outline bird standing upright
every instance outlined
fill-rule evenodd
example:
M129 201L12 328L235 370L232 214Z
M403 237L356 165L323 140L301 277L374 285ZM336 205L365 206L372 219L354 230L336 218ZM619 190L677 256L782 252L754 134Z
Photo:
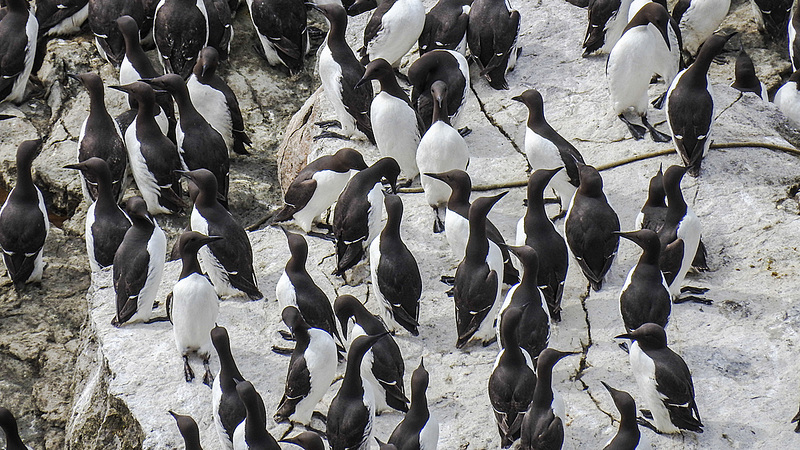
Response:
M85 227L85 241L91 270L96 271L113 264L115 253L123 241L125 235L132 222L117 204L112 188L111 174L107 164L102 158L92 157L80 163L68 165L64 168L79 170L95 180L96 188L96 199L89 207L86 214Z
M464 55L467 47L466 35L469 19L469 13L471 6L471 0L439 0L437 4L426 14L425 23L419 38L419 50L421 55L436 49L443 49L456 51Z
M122 199L128 178L128 161L124 138L117 123L108 112L104 100L103 80L95 73L84 73L74 77L81 82L88 92L90 100L89 107L89 114L82 125L78 141L78 152L77 159L79 163L83 162L93 157L101 158L106 162L109 170L109 180L112 193L112 201L117 202ZM81 177L84 196L88 201L94 201L98 199L98 192L99 188L96 174L91 171L81 171Z
M530 89L511 99L524 103L528 109L528 116L525 139L525 155L532 170L565 168L565 170L553 173L549 182L551 186L559 196L562 210L572 197L579 184L578 165L585 163L583 157L573 145L557 133L547 122L544 115L543 97L536 89Z
M667 347L667 337L663 328L657 324L647 323L633 331L616 337L633 341L630 350L630 363L640 391L653 417L652 427L661 433L679 433L682 429L701 433L703 427L695 400L695 393L691 374L684 360L677 354Z
M517 328L527 306L513 306L505 311L503 322L499 325L501 338L505 345L500 351L495 361L494 367L489 378L488 387L489 396L500 435L502 448L509 448L520 436L522 423L532 401L536 384L536 375L534 371L534 364L528 351L520 347L517 338Z
M209 19L204 0L160 0L155 13L153 29L154 33L154 38L160 61L166 73L174 73L180 75L184 78L188 77L202 48L208 46L209 32Z
M363 382L360 368L363 357L373 344L385 336L386 333L374 336L362 336L353 341L348 354L346 371L341 387L331 403L328 415L326 434L331 450L364 450L369 449L375 415L375 402L371 388Z
M301 0L251 0L249 4L251 18L260 43L254 47L261 57L265 59L270 66L285 66L291 75L300 73L304 66L304 59L310 48L308 35L306 6Z
M409 51L419 38L425 23L425 8L421 0L383 0L375 9L365 27L364 34L364 44L360 51L361 63L366 65L370 62L380 58L386 60L392 67L398 67L401 59Z
M126 212L132 224L126 233L114 256L113 263L113 283L116 295L116 314L111 325L118 326L127 322L150 321L153 304L162 278L166 252L166 236L150 213L144 200L138 196L127 199Z
M612 388L604 382L600 381L609 392L616 407L620 414L619 429L602 450L634 450L639 447L644 448L648 448L644 438L639 429L637 421L637 414L636 405L633 398L629 393Z
M713 93L708 78L708 70L712 61L723 49L725 44L735 33L724 36L714 34L706 40L693 63L675 77L666 95L666 107L667 121L674 144L678 153L691 176L698 176L703 158L711 143L711 134L714 121L714 104Z
M536 277L539 288L544 296L551 319L556 322L561 322L561 302L569 261L569 256L566 243L563 236L559 233L546 213L543 196L545 188L554 175L562 169L558 168L553 170L540 169L533 172L529 178L527 194L528 205L526 215L518 221L516 242L517 246L528 245L539 255L538 262L538 273Z
M36 51L39 25L35 15L29 8L27 0L7 0L6 14L0 23L0 103L7 101L19 104L24 100L24 96L30 74L33 68Z
M620 236L629 240L641 247L643 251L637 263L629 272L619 295L620 310L626 331L631 331L646 323L656 323L665 328L671 311L671 296L669 288L659 267L659 261L661 250L661 244L656 233L648 229L642 229L637 231L619 233Z
M490 197L480 197L472 203L469 213L469 235L464 258L458 266L455 277L454 288L454 297L456 318L457 338L456 347L461 348L473 337L482 341L483 346L487 346L495 339L494 322L502 301L501 282L503 266L502 255L497 245L486 238L486 217L493 205L508 192L503 193Z
M616 232L621 231L618 216L608 202L603 191L603 181L598 171L592 166L584 165L579 167L580 185L573 198L566 216L565 227L566 240L571 251L593 290L598 291L602 288L604 277L609 270L617 253L619 238Z
M383 214L383 186L380 179L386 179L395 192L397 179L400 173L400 167L393 158L387 157L379 160L369 167L354 175L340 195L334 210L333 234L336 240L337 267L333 274L341 276L360 261L374 238L378 236Z
M390 436L388 443L392 444L401 449L436 450L438 445L439 424L435 416L431 414L428 406L426 393L429 383L429 372L425 369L422 358L419 365L412 374L411 382L412 394L411 405L403 420L398 424Z
M514 69L521 47L518 47L518 38L520 27L520 13L515 10L510 10L510 4L505 0L476 0L471 4L470 19L467 31L467 42L470 50L480 70L480 75L486 78L492 88L500 90L508 89L508 84L505 77L508 72Z
M3 261L9 277L17 289L28 283L41 281L43 273L43 249L49 230L49 221L43 195L33 182L31 171L33 161L42 150L42 140L25 140L18 146L16 154L16 184L7 197L0 210L0 249L3 255Z
M387 214L387 222L382 232L370 245L370 264L372 284L377 298L381 304L381 316L389 331L395 331L401 326L415 336L419 335L419 304L422 291L422 280L416 260L403 241L400 234L400 228L403 212L403 202L396 194L384 197L384 203Z
M179 246L182 262L182 271L177 282L173 288L171 304L167 306L172 324L177 348L183 357L185 380L190 383L194 378L194 374L189 364L188 355L194 351L202 358L205 371L202 382L212 388L213 377L209 363L212 345L211 332L215 325L219 311L219 299L210 280L202 272L197 257L198 249L210 243L223 238L219 236L207 236L194 231L186 231L179 237Z
M217 200L217 188L215 175L205 169L183 172L197 187L199 191L191 215L191 230L204 234L224 237L224 242L212 242L200 249L200 260L204 270L211 280L218 295L222 297L244 295L253 300L261 299L264 295L260 292L253 264L253 251L247 232Z
M433 233L440 233L445 230L446 206L450 194L450 190L446 183L440 180L432 178L428 173L440 173L455 169L466 170L469 163L469 153L466 142L456 129L452 127L447 111L447 94L449 87L444 81L438 80L431 85L431 94L434 100L432 124L425 133L420 141L416 156L417 165L422 174L420 179L428 204L433 208L434 216Z
M215 378L212 387L212 412L220 443L228 450L233 449L233 438L236 427L246 418L246 410L236 390L236 382L246 380L241 374L232 355L229 336L227 331L224 327L216 326L210 332L212 342L220 360L220 369Z

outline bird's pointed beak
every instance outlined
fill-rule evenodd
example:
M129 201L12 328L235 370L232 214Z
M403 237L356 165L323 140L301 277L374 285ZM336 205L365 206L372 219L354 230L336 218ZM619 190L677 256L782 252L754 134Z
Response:
M616 339L633 339L633 338L629 333L625 333L614 337Z
M82 166L79 164L69 164L62 167L65 169L82 170Z
M524 104L524 101L521 95L517 96L515 96L510 99L516 101Z
M359 81L355 84L354 89L358 89L369 81L370 81L367 77L366 73Z
M82 81L80 77L76 74L70 73L65 74L70 78L71 78L78 81L82 83Z
M123 92L127 94L130 93L130 92L127 86L113 85L109 85L108 87L115 90Z

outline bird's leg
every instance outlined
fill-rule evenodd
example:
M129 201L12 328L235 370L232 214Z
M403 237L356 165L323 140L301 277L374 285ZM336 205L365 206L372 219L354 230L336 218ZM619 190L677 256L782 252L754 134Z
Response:
M289 425L287 429L281 436L279 440L280 441L282 441L293 431L294 427L294 422L289 421Z
M623 114L619 114L618 118L626 124L635 140L642 140L646 131L645 128L639 125L631 123Z
M454 297L454 288L451 288L444 293L449 297Z
M203 384L208 385L206 386L212 387L214 377L211 371L210 366L210 354L203 355L203 364L205 371L203 378Z
M315 141L326 138L332 138L344 140L351 140L350 137L345 136L341 134L327 130L311 138Z
M455 281L455 277L453 276L442 275L439 281L449 286L453 286L453 285Z
M335 237L332 233L332 232L323 233L312 231L310 231L306 234L309 236L314 237L325 240L331 242L335 242Z
M274 345L272 347L272 351L277 354L282 355L290 355L292 354L294 350L293 348L281 347Z
M680 296L672 301L675 304L680 304L688 302L698 303L700 304L709 305L713 304L713 300L702 297L693 296L692 294L687 296Z
M337 120L329 120L327 121L323 121L315 122L314 125L319 127L325 129L332 127L338 128L342 128L341 123Z
M315 417L324 423L327 424L327 416L321 412L317 411L315 411L312 413L312 417Z
M143 323L147 324L151 324L161 322L165 322L170 321L169 317L165 316L161 316L157 317L151 318Z
M558 197L544 197L543 200L544 204L561 204L561 199Z
M195 377L194 373L189 364L189 362L188 355L183 355L184 365L184 369L185 381L188 382L192 382L192 381Z
M284 340L291 341L295 341L295 339L293 335L289 331L283 330L278 330L278 332Z
M642 122L645 126L650 132L652 140L656 142L669 142L671 139L671 137L655 129L655 127L650 124L647 120L646 116L642 116Z
M465 137L471 134L472 132L472 130L468 127L464 126L466 127L461 128L458 130L459 134L463 137Z
M646 409L640 409L640 411L645 418L651 420L653 419L653 416L651 411Z
M663 108L667 93L666 90L665 92L651 102L652 105L655 109L660 110Z
M640 425L652 430L653 431L658 434L662 434L655 426L644 418L642 417L637 417L637 423Z
M483 347L487 347L492 344L496 342L497 340L496 334L493 334L491 338L487 340L483 340L482 343Z
M621 342L617 345L624 351L629 354L630 351L629 348L628 344L625 342Z
M445 226L444 222L440 217L440 212L438 207L434 206L433 209L435 218L433 226L433 232L438 234L445 231Z
M567 211L562 208L563 209L560 209L559 213L549 219L553 222L554 222L565 217L567 212Z
M701 295L699 294L704 294L709 291L709 288L705 288L690 286L683 286L680 290L681 293L687 293Z

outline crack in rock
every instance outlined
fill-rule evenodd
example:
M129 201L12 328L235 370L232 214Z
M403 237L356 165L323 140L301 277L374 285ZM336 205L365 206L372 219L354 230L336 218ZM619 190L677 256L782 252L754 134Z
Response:
M517 152L524 156L525 156L525 152L519 147L509 134L494 118L487 110L484 103L481 99L474 87L470 82L470 88L477 100L481 111L491 125L497 129L509 142L515 150Z
M584 313L584 317L586 325L587 337L586 344L582 339L580 340L581 348L581 357L577 371L571 378L573 381L577 381L581 383L583 389L598 410L610 418L612 426L615 420L613 415L603 409L600 403L588 390L589 386L582 379L586 369L590 366L587 360L589 350L593 344L592 331L588 308L586 302L590 294L590 290L588 287L586 293L579 296L580 303Z

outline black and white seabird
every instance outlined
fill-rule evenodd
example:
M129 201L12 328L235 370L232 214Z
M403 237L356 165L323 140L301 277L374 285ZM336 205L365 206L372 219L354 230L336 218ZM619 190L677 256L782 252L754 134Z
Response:
M728 13L732 0L679 0L675 5L672 12L672 17L679 25L681 33L683 51L691 56L697 55L699 48L718 28Z
M380 58L385 60L393 67L399 66L401 58L406 55L418 40L425 24L425 8L421 0L382 0L371 16L365 27L364 33L363 46L359 51L362 64L366 65L370 62ZM358 1L352 6L357 7Z
M535 250L526 245L519 247L508 247L522 262L524 269L521 282L513 286L508 292L497 316L497 329L498 343L502 349L507 345L502 329L508 311L512 309L523 309L520 319L514 327L515 339L515 344L526 350L528 355L536 358L538 354L548 346L550 334L550 316L549 309L544 296L538 286L537 277L539 259Z
M314 7L321 11L329 23L329 31L318 58L318 70L325 95L333 107L345 137L350 138L358 131L364 134L374 144L374 137L370 121L369 110L373 95L371 84L367 84L355 89L356 84L364 77L365 67L360 63L346 41L345 36L347 25L347 15L343 6L335 3L317 4ZM335 135L328 132L318 135L323 137Z
M313 161L301 170L286 190L284 196L284 207L273 215L275 222L283 222L293 218L303 231L309 232L316 218L332 205L343 191L351 177L359 171L367 168L362 155L357 151L351 148L342 148L333 155L325 155Z
M234 33L234 29L232 25L232 12L227 0L204 0L207 14L209 31L207 45L214 48L218 51L221 60L227 60Z
M626 124L635 140L643 139L645 131L649 131L655 142L667 142L669 137L655 129L647 120L648 99L647 94L651 78L654 73L660 74L668 85L679 71L680 61L680 35L676 34L670 23L670 17L667 11L662 5L652 2L644 5L626 26L622 36L610 52L606 66L606 72L614 113ZM631 123L625 114L632 112L641 119L643 126Z
M603 381L601 381L604 387L608 390L617 409L620 413L619 427L616 433L606 444L603 450L634 450L637 448L648 448L645 437L641 433L638 426L636 405L631 395L627 392L615 389L611 387Z
M276 422L287 420L309 426L316 406L329 389L336 375L337 361L337 349L333 338L329 332L309 325L303 318L299 310L293 306L288 306L283 309L282 316L284 322L291 330L296 342L288 367L284 393L274 417Z
M645 405L649 408L653 418L652 426L660 433L679 433L681 429L702 433L703 426L695 400L695 393L692 379L688 366L680 356L667 347L667 336L663 328L657 324L647 323L629 333L616 337L633 340L630 350L630 364ZM646 423L644 419L637 419Z
M663 327L667 325L671 309L672 297L659 265L661 246L658 236L654 231L647 229L621 233L619 235L637 244L643 251L637 263L629 272L619 295L619 306L625 329L630 332L645 323L656 323Z
M797 36L800 35L800 3L795 2L792 7L790 18L788 25L788 44L792 69L795 71L800 69L800 45L800 41Z
M455 169L466 170L469 163L469 153L466 142L459 132L451 125L447 107L447 94L450 88L444 81L438 80L431 85L431 94L434 101L432 118L433 122L421 139L417 150L416 157L417 166L422 174L420 178L427 203L433 208L434 216L433 233L440 233L445 230L446 207L451 191L448 185L443 181L430 177L429 173L442 173Z
M123 37L125 45L123 58L119 70L119 85L126 85L141 80L145 80L155 78L163 74L155 69L150 59L145 52L140 41L140 30L134 19L126 15L116 19L117 26ZM177 122L175 112L175 108L173 100L169 93L159 91L156 95L156 104L153 113L162 132L174 142L176 141L175 130ZM138 103L133 95L129 95L129 104L132 110L117 117L123 133L127 131L128 126L133 120L138 109ZM125 116L130 116L130 120L124 119Z
M116 202L116 198L113 193L111 175L108 164L102 159L97 157L92 157L80 163L68 165L64 168L75 169L85 173L96 181L97 195L96 199L89 207L86 214L85 227L85 241L91 270L96 271L113 264L115 254L122 242L127 231L131 226L131 221Z
M370 448L373 424L376 412L375 401L371 387L363 382L361 371L361 364L365 354L374 344L384 338L385 334L361 336L353 341L348 352L346 372L341 387L331 403L327 417L327 425L326 434L331 450L365 450Z
M186 83L193 104L197 110L212 127L221 134L229 151L237 154L246 155L250 153L244 148L252 143L245 131L243 118L236 95L228 85L216 72L219 62L219 53L214 47L205 47L201 52L190 76Z
M443 173L428 173L427 176L443 181L452 189L447 202L447 210L445 216L445 234L454 257L459 261L463 259L469 234L469 215L471 187L471 180L468 174L462 170L456 169ZM519 282L519 271L515 268L505 244L505 240L494 224L487 217L486 230L488 239L498 245L501 251L504 263L503 282L508 285L513 285Z
M604 276L609 270L617 253L619 237L616 233L620 231L620 224L617 214L609 204L603 191L603 181L598 171L593 166L583 165L579 167L580 185L571 202L565 221L565 234L568 245L593 290L598 291L602 288Z
M146 202L139 196L126 200L126 212L132 223L114 256L113 265L113 282L116 295L116 314L112 321L112 325L117 326L130 322L148 322L152 315L152 307L162 278L166 252L166 236L147 209Z
M564 439L564 424L566 419L565 406L562 397L552 388L552 372L554 365L564 357L575 353L558 351L548 347L538 355L536 374L537 378L533 397L529 409L525 415L521 428L520 443L516 449L523 450L556 450L561 449Z
M236 429L234 436L234 441L233 450L281 450L280 446L266 428L266 418L264 402L261 396L255 389L251 382L247 381L237 383L236 389L238 394L246 408L246 418Z
M658 172L649 182L648 197L637 217L634 225L634 229L642 229L646 228L654 231L658 233L664 225L666 219L668 208L666 201L666 194L663 182L663 173L660 165ZM701 272L709 270L707 262L707 252L702 239L698 245L697 252L692 262L692 268Z
M33 450L24 444L19 434L17 422L12 413L6 407L0 407L0 429L2 429L5 435L6 449L9 450Z
M508 0L475 0L472 4L470 11L470 19L467 34L467 40L470 51L478 65L481 76L486 78L492 88L500 90L508 89L508 84L505 77L507 73L514 69L521 49L518 45L518 39L520 27L520 12L511 9Z
M434 50L426 53L416 60L409 68L407 76L412 87L411 103L422 119L426 131L433 123L433 112L435 101L431 92L433 83L440 80L447 84L446 109L450 121L455 127L459 124L458 117L466 101L467 93L470 83L469 67L466 59L462 54L451 50Z
M401 326L415 336L419 335L419 305L422 292L422 281L417 261L403 241L400 232L400 228L403 212L403 203L398 195L389 195L384 198L384 204L387 215L387 220L382 232L370 245L370 267L372 284L376 297L381 303L381 316L389 331L394 332Z
M24 99L25 90L34 64L38 35L38 22L33 12L29 10L28 0L6 0L6 13L0 22L0 65L0 104L7 101L17 104L21 103Z
M199 256L203 268L220 297L244 295L255 301L264 297L259 289L253 266L253 251L246 231L220 203L217 198L216 177L207 169L198 169L183 173L197 186L199 190L191 215L191 229L207 235L220 236L225 240L218 242L212 242L200 249Z
M786 83L777 91L773 100L783 114L795 124L800 124L800 70L796 70L788 79Z
M156 104L155 92L148 84L138 81L127 85L110 87L132 95L138 103L138 111L135 120L125 132L125 140L131 171L137 186L148 207L150 214L171 213L183 210L182 189L179 175L176 171L184 168L176 146L168 137L163 134L152 113Z
M82 25L86 22L89 13L88 0L36 0L36 16L38 23L40 36L64 36L78 33Z
M678 301L684 279L690 268L698 249L701 232L701 224L691 207L686 204L680 186L681 180L687 169L680 166L671 166L665 171L663 179L668 202L668 209L664 224L658 232L661 245L661 251L660 266L673 298ZM699 300L693 297L685 297L681 300Z
M178 351L183 356L185 380L190 383L195 377L188 361L188 355L193 352L202 358L205 370L202 382L212 388L213 376L210 370L209 362L212 346L211 331L215 326L219 312L219 298L209 278L202 273L197 257L200 248L210 243L224 238L220 236L207 236L195 231L185 231L179 238L179 246L182 262L182 271L172 291L172 299L168 309Z
M361 364L361 377L374 395L375 412L379 414L391 408L403 412L407 412L409 402L405 394L404 383L404 366L403 357L397 344L392 337L388 337L375 343L366 353ZM348 360L353 351L352 346L354 341L364 335L378 335L388 332L379 318L371 313L354 297L350 295L343 295L338 297L334 303L334 309L345 337L349 336L350 349L348 355ZM348 334L349 323L353 319L353 327Z
M3 255L3 261L9 277L17 288L21 288L25 283L41 282L43 271L43 248L49 229L49 220L43 196L32 180L31 169L33 161L39 154L42 148L42 140L25 140L19 145L16 154L16 184L7 197L0 210L0 249Z
M585 57L599 50L604 53L609 53L621 36L625 27L628 22L628 17L631 0L596 0L590 1L587 9L588 13L588 25L582 46L584 50L582 55Z
M743 93L751 92L755 94L763 100L768 101L767 89L764 83L760 81L757 75L754 64L751 58L742 46L735 62L735 79L731 86Z
M419 38L419 51L421 55L436 49L455 50L463 55L466 51L466 34L469 21L469 15L471 0L439 0L437 4L426 14L425 23Z
M233 437L236 427L246 418L246 409L238 395L236 389L236 383L245 380L241 374L232 355L229 335L224 327L216 326L210 331L211 339L220 361L220 369L214 379L212 387L212 412L220 443L228 450L233 449Z
M320 435L315 432L309 431L305 431L293 437L282 439L280 442L292 444L305 450L325 450L325 445Z
M305 238L301 235L290 232L284 229L287 238L290 255L284 270L275 287L275 291L279 306L283 310L289 306L297 307L304 320L310 327L324 330L336 340L341 341L340 335L337 329L333 309L327 295L317 285L306 269L306 265L308 254L308 248Z
M300 0L251 0L249 3L252 22L256 30L260 43L255 46L257 52L272 66L282 65L286 67L292 75L299 73L303 70L305 57L311 48L308 34L306 5Z
M403 420L397 425L389 438L388 443L394 445L400 449L437 449L439 433L439 424L435 416L430 413L428 406L426 393L429 383L429 372L425 369L422 358L419 365L412 374L411 381L411 388L412 392L411 405Z
M371 61L366 67L364 76L356 85L356 89L372 80L378 80L380 84L380 91L372 101L370 109L370 118L376 143L381 156L394 158L401 167L401 173L409 185L419 173L416 160L417 149L423 132L423 125L416 111L411 105L409 98L399 84L391 66L385 59L379 58Z
M708 78L708 70L714 57L720 53L726 43L735 33L727 35L713 35L706 40L693 63L675 77L666 95L666 108L667 122L676 149L691 176L698 176L703 158L711 143L711 134L714 121L714 102L712 90Z
M786 38L787 24L790 19L791 8L794 0L750 0L751 5L755 16L759 31L766 34L776 41L781 41Z
M549 183L561 199L562 211L574 194L579 184L578 165L585 163L581 154L574 146L555 131L547 122L544 115L543 97L536 89L530 89L511 99L524 103L528 109L528 116L525 139L525 155L533 171L540 169L556 169L564 166L565 170L553 174Z
M183 438L186 450L202 450L199 434L199 429L195 420L191 416L178 414L172 411L168 411L176 421L179 431Z
M209 37L209 19L204 0L161 0L156 9L153 27L154 38L160 61L166 73L175 73L187 78L192 69L200 50L208 45Z
M485 347L496 339L494 325L495 319L502 302L501 282L503 266L502 255L497 245L486 238L486 217L491 209L507 192L493 196L477 198L469 209L469 235L464 258L457 267L453 289L455 306L457 335L456 347L461 348L473 337L481 341Z
M83 162L93 157L101 158L107 163L112 198L116 202L122 199L127 184L128 172L128 157L123 135L117 123L107 111L104 100L104 92L102 79L95 73L84 73L75 76L87 90L90 99L89 114L83 123L78 140L78 162ZM94 172L81 170L81 177L84 196L88 201L94 201L98 199L98 182Z
M96 47L101 57L115 66L119 66L122 62L125 55L125 45L123 36L117 25L117 19L127 15L134 19L139 29L143 28L146 21L143 2L135 0L89 0L88 23L93 34Z
M382 158L366 169L359 172L352 177L339 197L334 210L333 232L336 242L337 268L332 274L343 276L345 271L356 265L363 257L373 239L380 233L383 213L383 186L380 179L386 179L390 184L392 191L396 191L396 182L401 170L394 158Z
M207 169L216 177L218 197L223 206L227 207L230 162L228 148L222 134L212 127L195 107L186 84L181 76L176 74L167 74L147 82L153 86L166 90L175 100L178 107L179 119L176 130L177 146L183 161L188 170Z
M546 213L543 195L545 188L556 173L562 169L558 168L552 170L542 169L534 171L531 175L528 182L527 199L528 203L526 215L518 221L516 242L517 246L529 245L539 255L538 262L537 285L544 296L551 319L556 322L561 322L561 303L569 262L569 255L566 242Z
M528 351L522 348L518 343L517 330L527 306L518 307L514 306L506 310L502 321L499 325L501 339L505 345L500 351L497 357L488 382L488 391L498 429L501 439L501 448L509 448L520 436L522 423L532 401L536 384L536 375L534 371L534 364Z

